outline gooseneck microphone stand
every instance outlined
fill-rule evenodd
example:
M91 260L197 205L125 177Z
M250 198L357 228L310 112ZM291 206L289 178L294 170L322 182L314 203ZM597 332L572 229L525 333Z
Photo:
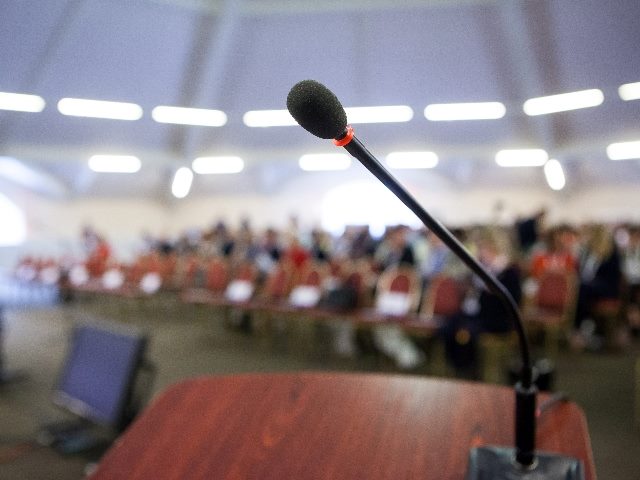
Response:
M518 336L522 361L521 379L515 387L515 450L510 448L489 446L475 448L470 451L467 480L506 480L523 479L538 480L543 479L578 480L584 477L581 463L577 459L535 451L537 387L534 383L534 376L527 337L517 304L504 286L472 256L460 242L439 222L428 213L363 145L354 135L353 128L347 124L347 117L344 109L335 95L323 85L313 80L304 80L293 86L287 98L287 109L302 127L314 135L326 139L332 139L336 146L343 147L358 160L393 193L474 273L480 278L488 289L501 300Z

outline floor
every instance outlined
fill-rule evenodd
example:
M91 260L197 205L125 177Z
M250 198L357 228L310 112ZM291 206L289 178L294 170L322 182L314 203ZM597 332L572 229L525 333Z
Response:
M148 358L158 367L153 392L160 392L169 385L186 377L243 372L315 370L375 371L385 367L370 355L351 359L340 359L330 355L316 344L322 337L310 330L301 332L293 339L275 341L266 337L250 335L225 327L220 314L209 310L164 305L149 305L145 306L89 303L84 302L67 305L25 309L11 309L5 312L5 355L9 369L23 371L25 377L0 389L0 479L81 479L91 458L84 456L64 456L32 442L41 425L70 417L51 403L51 392L64 358L70 329L75 322L99 319L126 318L126 322L149 333L151 342ZM633 423L634 364L640 353L640 341L624 353L612 354L563 353L559 359L556 372L556 389L564 391L585 410L589 426L598 477L604 479L636 479L640 470L640 431Z

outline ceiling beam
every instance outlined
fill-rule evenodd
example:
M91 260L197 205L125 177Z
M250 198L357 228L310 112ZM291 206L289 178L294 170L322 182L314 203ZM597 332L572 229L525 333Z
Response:
M197 20L194 29L194 35L192 45L188 57L182 70L182 81L178 93L177 106L186 107L203 107L197 104L206 64L210 59L210 50L217 17L209 14L202 14ZM168 139L170 151L179 157L189 158L188 145L189 134L194 129L184 125L171 125Z
M506 40L503 44L506 48L510 66L510 72L503 70L500 74L507 78L511 88L518 90L510 93L512 98L528 98L553 89L557 81L557 62L554 50L550 17L543 2L529 2L525 0L510 0L501 4L499 11L500 24ZM558 136L556 120L553 116L543 115L536 117L526 117L526 123L533 135L533 140L552 154L558 145ZM520 111L522 106L518 105Z
M225 0L223 13L218 16L215 32L209 40L209 44L204 47L205 58L202 63L201 74L194 85L193 100L198 105L206 105L212 108L217 108L224 95L225 78L234 61L238 61L233 55L234 41L239 30L238 25L241 19L241 9L245 0ZM189 159L193 158L197 148L201 147L201 139L208 133L206 129L198 128L190 128L185 147L185 152Z
M208 14L203 14L198 21L191 52L184 71L183 81L180 90L179 106L202 108L208 107L215 108L222 94L222 78L227 69L231 54L232 39L235 32L241 0L226 0L227 7L219 17ZM198 139L198 134L202 133L202 129L181 125L174 125L170 139L170 149L178 155L188 159L192 158Z

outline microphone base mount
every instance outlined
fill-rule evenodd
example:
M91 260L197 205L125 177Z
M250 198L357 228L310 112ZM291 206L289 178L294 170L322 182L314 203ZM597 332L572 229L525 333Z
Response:
M546 452L536 452L535 462L529 467L520 466L515 459L515 449L506 447L484 446L471 449L466 480L552 480L584 480L584 470L581 461L574 458Z

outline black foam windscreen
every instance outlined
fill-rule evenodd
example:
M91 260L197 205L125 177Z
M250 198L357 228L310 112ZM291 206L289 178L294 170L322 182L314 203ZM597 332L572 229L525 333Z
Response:
M290 113L301 126L312 134L321 138L328 139L336 138L343 134L347 125L347 119L345 111L337 97L325 86L315 80L303 80L292 87L287 97L287 107Z

